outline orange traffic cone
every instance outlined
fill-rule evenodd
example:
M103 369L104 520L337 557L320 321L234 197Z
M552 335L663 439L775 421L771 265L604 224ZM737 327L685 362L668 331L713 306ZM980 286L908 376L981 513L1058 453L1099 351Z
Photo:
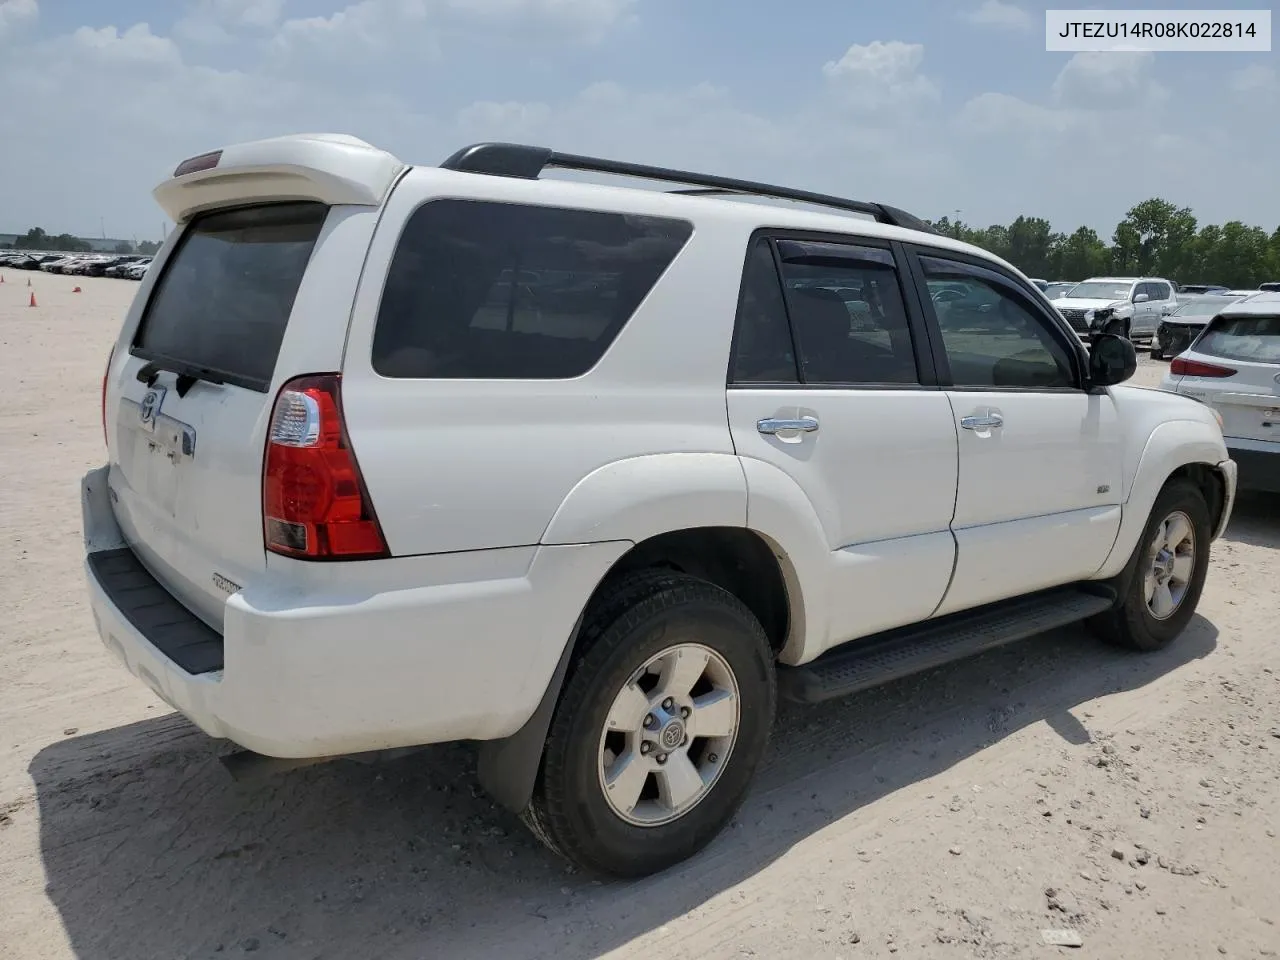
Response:
M36 298L34 291L30 294L29 307L36 307L38 306Z
M72 292L75 293L81 293L82 291L80 286L75 286Z

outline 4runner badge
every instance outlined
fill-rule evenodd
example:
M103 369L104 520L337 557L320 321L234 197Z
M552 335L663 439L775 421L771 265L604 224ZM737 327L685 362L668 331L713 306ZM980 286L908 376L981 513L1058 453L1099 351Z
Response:
M156 427L156 421L166 393L166 388L160 387L148 388L139 405L139 415L141 426L150 431L154 431Z

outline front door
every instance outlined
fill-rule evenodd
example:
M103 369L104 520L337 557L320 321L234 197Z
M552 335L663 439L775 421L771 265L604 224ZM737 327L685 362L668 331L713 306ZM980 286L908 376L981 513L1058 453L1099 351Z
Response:
M920 250L917 263L943 347L941 378L946 385L959 437L959 478L953 525L958 551L955 574L939 615L1087 578L1105 561L1118 531L1122 482L1122 438L1112 396L1083 389L1084 358L1064 323L1044 310L1019 279L986 263L947 252ZM931 294L958 288L966 295L944 300Z
M957 457L956 429L947 397L932 381L932 361L924 348L924 317L914 295L905 298L897 259L891 246L870 241L831 242L759 237L747 260L729 380L728 415L734 444L748 474L749 518L753 470L779 470L814 508L822 530L827 599L819 649L882 630L928 618L942 599L954 566L954 543L949 527L954 504Z

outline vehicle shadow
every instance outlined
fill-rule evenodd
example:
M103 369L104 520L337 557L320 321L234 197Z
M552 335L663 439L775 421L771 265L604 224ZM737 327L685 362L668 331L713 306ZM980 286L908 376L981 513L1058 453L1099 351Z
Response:
M1232 516L1224 535L1225 539L1255 546L1280 548L1280 494L1240 493L1233 509Z
M576 873L541 849L513 817L495 808L475 785L473 751L463 745L435 748L375 767L344 761L287 773L251 787L233 782L214 758L227 747L209 741L176 715L59 742L41 751L29 766L37 791L47 892L77 956L86 960L234 957L249 953L271 958L582 958L598 956L679 917L764 868L801 840L885 796L943 771L1027 726L1045 721L1070 744L1088 743L1092 736L1074 709L1100 696L1141 687L1215 650L1218 630L1198 616L1181 638L1162 653L1139 655L1105 647L1079 627L1068 628L819 708L784 707L755 789L732 826L703 855L658 877L632 883L600 882ZM1056 749L1045 765L1062 762Z

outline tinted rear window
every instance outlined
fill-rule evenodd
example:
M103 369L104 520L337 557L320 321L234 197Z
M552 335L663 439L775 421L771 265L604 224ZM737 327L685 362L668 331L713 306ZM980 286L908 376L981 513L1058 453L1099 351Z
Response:
M552 379L576 377L588 371L601 357L691 235L690 223L664 218L465 200L439 200L426 203L409 218L390 268L372 345L372 365L380 375L397 378L477 379Z
M1251 316L1247 317L1220 317L1214 320L1193 348L1196 352L1225 359L1269 363L1280 363L1280 316Z
M228 382L265 392L271 381L282 340L299 286L328 208L316 203L278 204L210 213L194 218L165 267L147 306L134 343L134 354L147 359L170 360L218 371Z

